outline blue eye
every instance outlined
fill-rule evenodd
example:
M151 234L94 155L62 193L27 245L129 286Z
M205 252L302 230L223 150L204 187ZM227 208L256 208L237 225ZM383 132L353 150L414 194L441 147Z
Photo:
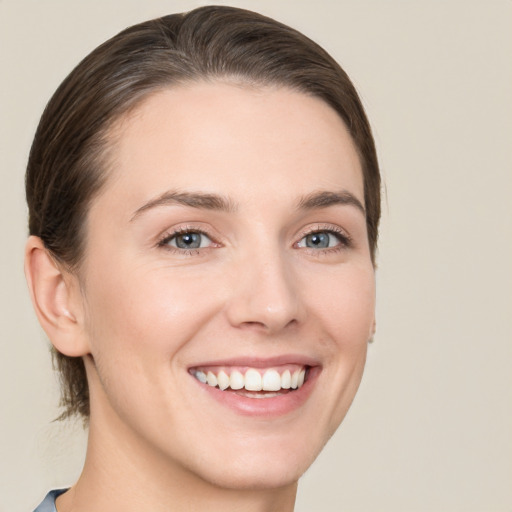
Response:
M178 233L177 233L165 238L161 243L161 245L165 245L184 250L198 249L210 246L212 241L208 236L203 233L195 231L187 231Z
M317 231L319 232L314 232L307 235L300 240L296 246L301 247L316 249L323 249L332 248L344 243L344 238L340 234L329 231Z

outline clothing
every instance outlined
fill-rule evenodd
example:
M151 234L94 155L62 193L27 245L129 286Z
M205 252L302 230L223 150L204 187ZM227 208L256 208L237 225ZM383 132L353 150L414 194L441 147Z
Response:
M59 495L64 493L68 489L56 489L58 490L53 490L48 493L42 502L33 512L57 512L55 504L55 500Z

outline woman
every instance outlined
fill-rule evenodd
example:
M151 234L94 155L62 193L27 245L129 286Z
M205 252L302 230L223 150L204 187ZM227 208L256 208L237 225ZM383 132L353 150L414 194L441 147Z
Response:
M258 14L227 7L204 7L182 15L172 15L129 28L100 46L80 63L58 89L43 114L30 155L26 179L30 234L26 249L26 275L37 315L52 344L62 379L63 417L79 413L89 424L89 443L82 477L68 491L52 491L37 510L218 510L293 511L297 482L341 422L355 394L363 372L367 343L374 331L374 263L380 207L380 178L372 135L362 107L350 80L328 54L300 33Z

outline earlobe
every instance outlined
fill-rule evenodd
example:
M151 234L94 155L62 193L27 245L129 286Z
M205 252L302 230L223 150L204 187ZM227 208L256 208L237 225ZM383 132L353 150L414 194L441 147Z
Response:
M77 278L57 264L48 251L39 237L31 236L27 241L25 253L25 273L33 305L40 323L55 348L63 354L72 357L82 356L89 353L83 322L83 308Z
M376 319L374 318L370 332L368 341L371 343L374 341L374 337L376 332Z

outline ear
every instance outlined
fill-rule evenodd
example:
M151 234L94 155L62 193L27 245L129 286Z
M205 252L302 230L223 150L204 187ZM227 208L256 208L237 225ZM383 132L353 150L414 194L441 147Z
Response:
M33 305L40 323L55 348L63 354L72 357L84 356L90 352L84 326L83 302L77 277L64 269L52 257L39 237L30 236L26 243L25 256L25 273Z

